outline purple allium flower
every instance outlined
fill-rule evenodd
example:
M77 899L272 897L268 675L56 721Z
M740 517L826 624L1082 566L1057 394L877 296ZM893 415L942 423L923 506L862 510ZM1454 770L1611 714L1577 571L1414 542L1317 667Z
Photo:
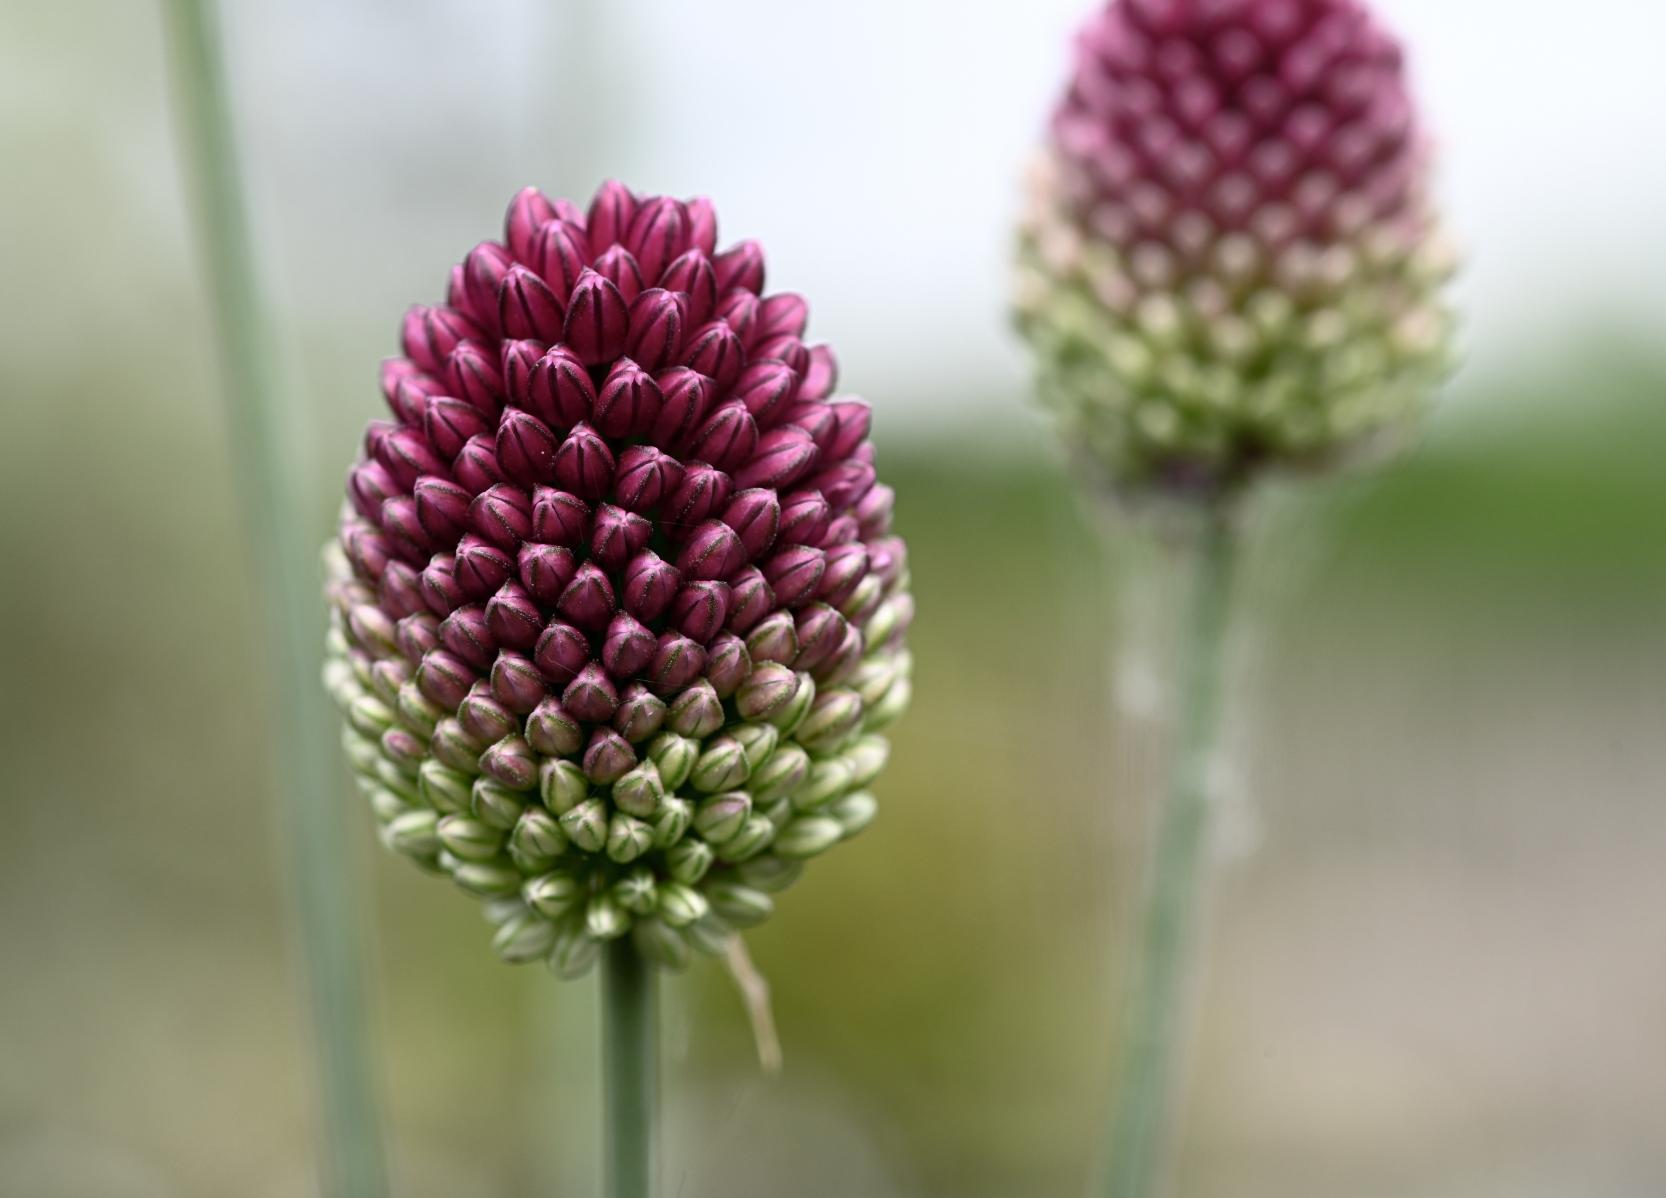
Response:
M670 966L773 910L769 893L798 876L800 861L864 827L873 814L867 788L886 752L878 731L907 704L910 659L900 635L911 607L900 541L890 535L891 491L876 485L866 403L832 397L836 367L829 349L802 343L808 308L798 295L764 293L764 255L751 241L719 253L710 204L640 196L609 182L585 212L528 188L510 204L503 243L483 242L454 270L445 304L414 307L403 322L403 357L383 365L382 385L393 419L370 425L328 560L332 626L326 679L348 718L348 754L391 847L485 900L505 960L545 959L566 976L588 970L601 940L631 933L642 952Z
M1018 323L1036 352L1042 393L1070 441L1122 483L1196 494L1230 487L1262 464L1322 462L1412 418L1449 365L1450 319L1440 296L1453 264L1425 196L1427 149L1406 84L1401 48L1358 0L1113 0L1080 32L1070 84L1053 115L1050 140L1037 166L1022 236Z

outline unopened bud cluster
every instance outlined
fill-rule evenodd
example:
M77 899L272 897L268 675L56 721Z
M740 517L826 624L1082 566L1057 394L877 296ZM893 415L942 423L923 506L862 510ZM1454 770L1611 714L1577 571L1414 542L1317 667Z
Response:
M1194 494L1228 489L1265 465L1321 464L1416 415L1449 363L1450 319L1440 296L1453 264L1425 199L1426 153L1404 77L1401 50L1356 0L1113 0L1079 35L1075 68L1034 177L1022 234L1018 319L1039 361L1041 391L1070 441L1125 485Z
M609 182L584 211L528 188L511 202L503 242L483 242L453 271L446 304L412 309L403 322L403 356L383 365L382 388L394 419L372 423L350 478L340 534L326 555L333 615L326 680L347 719L347 751L388 846L484 901L505 960L545 960L566 977L586 972L604 941L628 935L651 960L680 967L693 947L719 952L733 930L762 922L808 860L863 829L876 813L870 787L888 757L883 730L908 704L910 658L902 642L913 611L904 544L890 533L893 492L876 482L867 404L833 396L836 366L828 348L803 343L807 306L796 294L764 294L764 256L751 241L718 252L715 216L706 201L640 196Z

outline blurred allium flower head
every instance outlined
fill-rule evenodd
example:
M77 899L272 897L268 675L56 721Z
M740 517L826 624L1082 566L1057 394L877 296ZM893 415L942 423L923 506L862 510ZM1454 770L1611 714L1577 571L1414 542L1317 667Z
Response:
M1049 143L1036 169L1022 235L1018 322L1037 353L1043 398L1055 409L1066 437L1122 484L1171 492L1210 494L1237 484L1263 465L1317 464L1409 424L1449 365L1450 319L1440 295L1453 265L1426 198L1426 148L1407 89L1400 47L1356 0L1114 0L1081 31L1070 85L1053 116Z
M394 419L372 422L350 479L340 532L328 555L333 619L326 679L346 715L348 752L389 846L484 901L500 954L511 962L545 959L564 976L586 972L603 941L628 934L649 958L677 967L695 947L719 952L732 930L761 922L807 860L860 831L875 814L871 785L887 759L882 730L908 703L910 659L902 641L913 611L903 542L890 535L893 492L876 482L867 403L833 396L837 366L828 347L803 343L807 306L797 294L765 294L763 253L752 241L718 252L715 215L707 201L640 196L608 182L584 211L528 188L510 204L503 241L481 243L452 272L445 304L412 308L402 325L404 356L384 363L381 386Z

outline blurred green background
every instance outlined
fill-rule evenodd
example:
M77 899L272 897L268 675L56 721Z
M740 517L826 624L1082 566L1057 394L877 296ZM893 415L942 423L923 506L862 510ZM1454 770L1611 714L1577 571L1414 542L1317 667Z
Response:
M1232 742L1218 769L1220 870L1179 1178L1187 1198L1649 1198L1666 1192L1666 390L1666 363L1654 311L1568 311L1559 337L1483 352L1487 365L1459 378L1419 452L1382 473L1268 493L1257 513L1234 658ZM265 786L261 679L207 321L174 171L157 21L147 5L72 4L5 10L4 233L0 235L0 579L0 828L0 1193L36 1196L291 1195L311 1192L309 1067L275 816ZM751 943L774 988L788 1066L778 1081L759 1078L739 1003L719 966L701 962L668 992L671 1194L821 1198L1053 1198L1082 1192L1098 1138L1116 982L1106 948L1123 943L1164 721L1165 637L1178 579L1163 550L1078 502L1013 373L977 389L952 371L886 416L921 354L953 357L953 342L851 325L856 343L892 347L873 369L844 349L845 380L877 401L883 476L896 487L919 599L916 708L898 730L879 823L859 843L819 864ZM374 999L401 1195L585 1193L595 1185L594 988L495 964L476 907L373 847L367 817L352 825L375 911ZM589 188L608 156L568 140L560 168L516 152L562 122L522 119L511 147L476 136L454 174L320 155L309 177L261 186L321 115L264 84L258 56L247 59L257 206L318 481L311 521L323 538L403 302L439 291L447 263L494 229L503 198L530 173L554 190ZM234 6L244 53L271 16ZM848 311L811 328L842 346ZM817 294L774 249L779 279Z

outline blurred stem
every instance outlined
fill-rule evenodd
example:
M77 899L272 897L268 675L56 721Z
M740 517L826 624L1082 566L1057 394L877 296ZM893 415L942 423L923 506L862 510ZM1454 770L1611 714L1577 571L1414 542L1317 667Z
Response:
M644 959L627 936L607 943L602 966L602 1002L604 1097L604 1189L606 1198L651 1198L655 1165L657 1088L656 996L653 966Z
M1165 1158L1173 1138L1170 1126L1184 1058L1186 998L1194 951L1195 912L1206 881L1209 802L1208 775L1219 723L1225 638L1235 545L1229 509L1223 504L1210 507L1194 535L1192 588L1179 648L1179 724L1162 811L1127 1008L1110 1145L1108 1194L1113 1198L1152 1198L1162 1181Z
M311 509L294 474L291 432L281 414L270 323L257 282L212 0L165 0L169 45L183 162L215 321L231 447L264 629L264 674L269 678L273 781L283 814L298 932L306 959L322 1106L317 1113L322 1142L321 1191L330 1198L377 1198L387 1192L368 1048L358 903L350 875L347 831L339 798L333 727L318 677L322 638L316 549L302 514Z

